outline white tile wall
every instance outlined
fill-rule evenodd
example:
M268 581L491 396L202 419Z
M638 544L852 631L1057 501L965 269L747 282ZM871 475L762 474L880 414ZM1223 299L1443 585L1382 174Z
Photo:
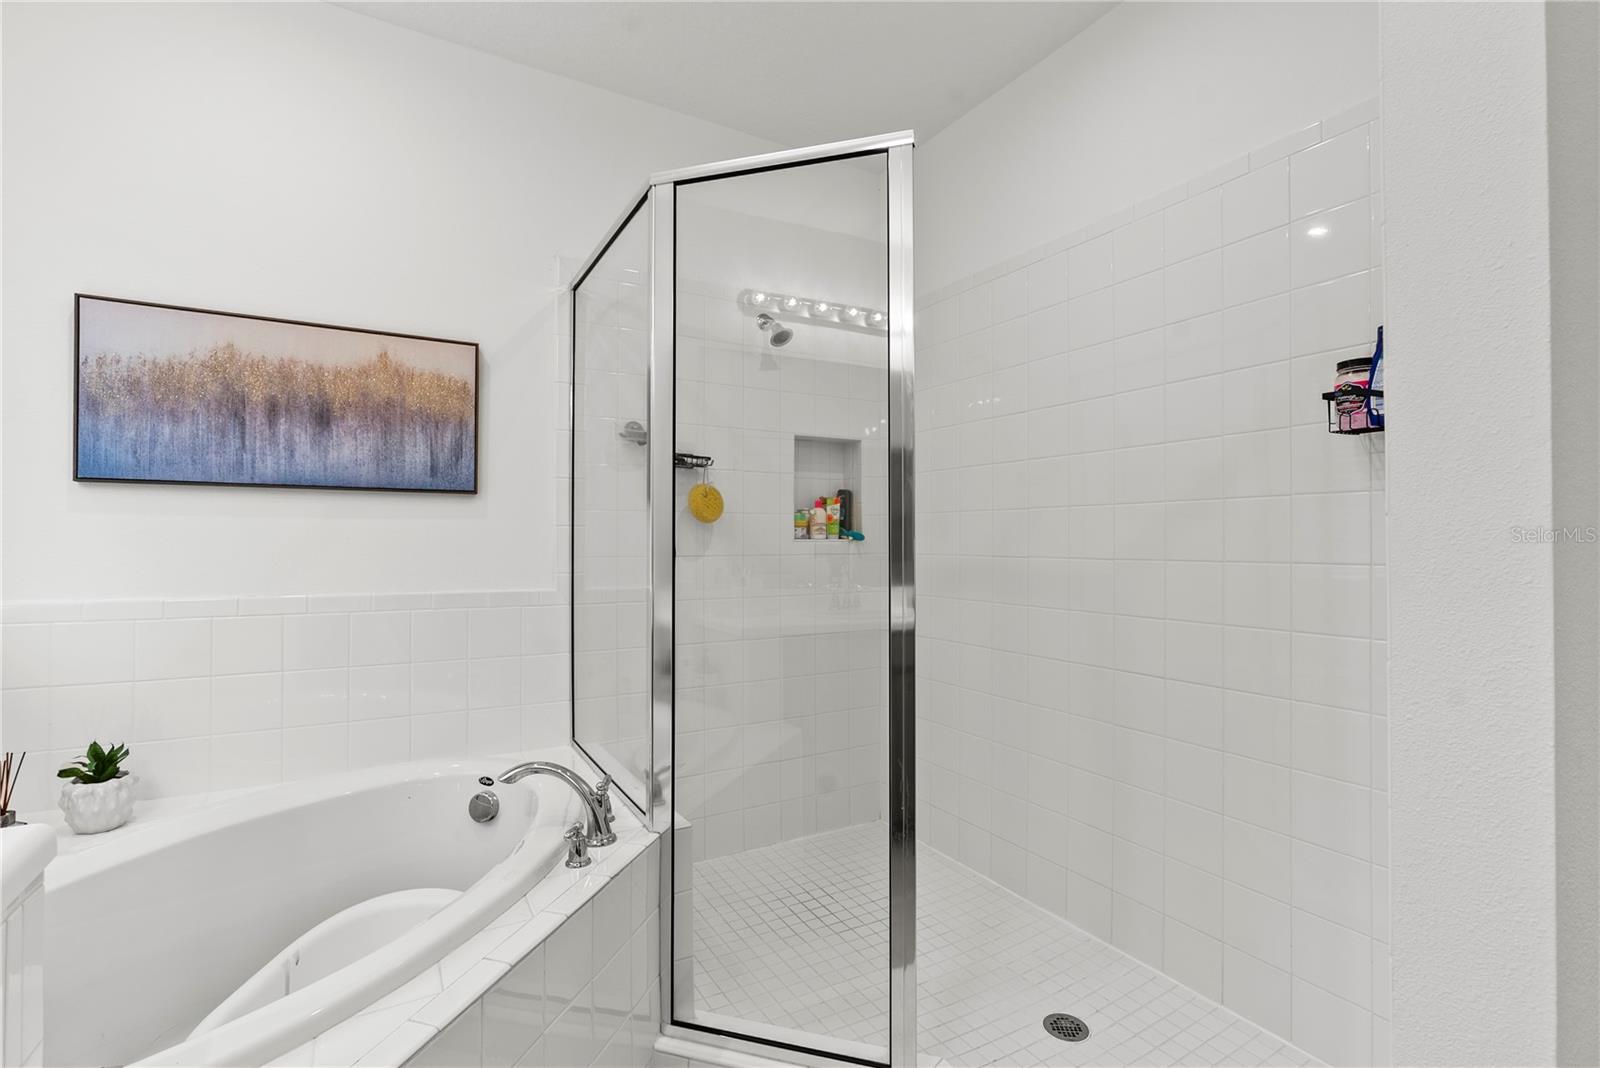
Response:
M931 844L1335 1064L1384 1063L1387 1050L1387 893L1382 436L1331 437L1320 398L1340 357L1368 353L1381 312L1380 192L1373 155L1376 109L1372 105L1308 128L1186 188L932 296L919 313L919 776L922 830Z
M442 1020L438 1034L404 1063L412 1068L519 1065L535 1068L584 1068L590 1064L617 1067L650 1064L660 1027L659 960L659 845L653 844L484 992Z
M255 785L410 759L505 752L564 742L568 735L567 609L564 595L546 591L487 592L167 601L14 604L6 606L0 636L6 662L0 675L0 736L6 749L30 751L15 803L23 812L55 806L55 769L81 753L90 740L128 743L143 797L154 797Z
M29 887L15 897L0 924L0 965L4 970L0 990L0 1067L11 1068L44 1064L44 983L45 897L42 877L35 877Z

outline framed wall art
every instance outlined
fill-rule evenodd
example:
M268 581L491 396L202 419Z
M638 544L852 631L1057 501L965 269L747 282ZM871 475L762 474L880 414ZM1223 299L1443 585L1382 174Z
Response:
M478 346L472 343L80 294L75 307L76 360L74 478L80 481L147 482L470 493L477 492Z

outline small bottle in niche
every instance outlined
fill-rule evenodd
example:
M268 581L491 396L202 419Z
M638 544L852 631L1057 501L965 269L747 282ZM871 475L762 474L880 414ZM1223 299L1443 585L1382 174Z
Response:
M840 502L838 497L832 497L826 505L826 533L829 538L836 539L840 537L841 525L841 519Z
M793 521L793 539L798 540L806 540L809 536L809 512L805 509L797 509L794 514Z
M815 501L810 514L809 537L818 540L824 540L827 535L827 518L826 503L823 498L819 497Z

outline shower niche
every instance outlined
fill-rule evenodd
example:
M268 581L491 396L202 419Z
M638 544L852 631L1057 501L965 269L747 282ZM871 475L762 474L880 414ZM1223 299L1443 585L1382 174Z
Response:
M862 442L858 440L796 435L794 439L793 461L795 510L810 509L816 500L840 498L843 512L840 525L843 529L866 533L864 502L862 498ZM850 538L839 536L827 540L849 542ZM797 541L814 540L795 537Z

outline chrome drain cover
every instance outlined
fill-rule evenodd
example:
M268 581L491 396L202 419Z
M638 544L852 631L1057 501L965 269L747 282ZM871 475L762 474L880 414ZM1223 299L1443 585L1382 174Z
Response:
M1053 1013L1046 1016L1043 1021L1044 1030L1053 1037L1070 1042L1077 1042L1086 1039L1090 1034L1088 1026L1078 1017L1063 1013Z

